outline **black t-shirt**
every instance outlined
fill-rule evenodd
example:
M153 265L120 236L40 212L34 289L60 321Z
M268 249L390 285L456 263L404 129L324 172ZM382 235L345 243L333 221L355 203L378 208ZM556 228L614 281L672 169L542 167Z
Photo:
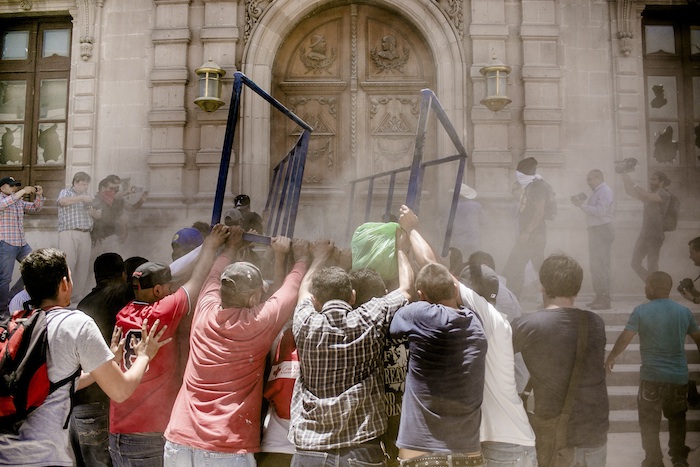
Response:
M567 445L573 447L597 447L606 443L609 424L609 407L604 362L606 338L604 320L592 312L573 308L558 308L549 310L543 310L517 318L512 322L514 352L520 352L530 373L535 399L535 412L540 418L547 419L560 415L563 406L576 358L579 315L585 312L588 316L588 335L586 352L578 388L573 404L567 435Z

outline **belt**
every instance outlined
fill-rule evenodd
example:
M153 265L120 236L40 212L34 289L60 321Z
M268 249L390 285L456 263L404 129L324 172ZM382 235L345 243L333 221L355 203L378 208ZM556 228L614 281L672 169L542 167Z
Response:
M400 460L400 467L479 467L483 465L483 458L481 454L468 456L461 454L447 454L443 455L437 454L429 454L405 460Z
M81 232L89 232L92 230L90 229L86 229L74 228L76 229L71 229L73 230Z

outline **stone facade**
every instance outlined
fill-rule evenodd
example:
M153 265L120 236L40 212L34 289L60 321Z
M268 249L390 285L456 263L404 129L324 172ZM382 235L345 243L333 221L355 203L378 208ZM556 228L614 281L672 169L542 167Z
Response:
M514 236L511 190L516 162L531 155L540 161L540 173L553 184L559 200L559 217L550 223L549 252L563 249L587 264L587 242L584 216L567 201L569 196L588 189L584 177L590 168L601 168L617 196L617 236L613 272L615 293L640 293L641 285L628 266L640 222L641 204L626 196L613 170L615 159L638 157L641 166L635 175L642 183L648 176L641 15L648 2L628 0L609 1L541 0L382 0L373 3L394 13L424 38L435 64L435 92L471 154L467 182L475 187L488 216L483 225L484 249L494 252L498 268L504 264ZM72 69L70 83L66 179L81 170L92 174L94 183L113 172L150 191L148 203L131 219L133 243L127 253L166 259L171 234L182 226L210 217L229 105L207 114L193 104L199 86L194 70L210 58L225 69L223 100L230 102L232 73L239 69L263 89L271 89L278 50L297 25L331 4L327 1L273 0L16 0L0 2L0 16L69 13L73 19ZM251 194L254 209L262 212L271 172L271 109L249 93L244 95L227 190L230 198L241 192ZM678 278L691 275L694 269L687 259L687 241L698 234L700 210L692 207L699 190L680 192L685 207L678 231L668 234L660 266ZM513 102L497 113L479 103L484 93L484 79L479 70L495 56L512 68L506 91ZM32 246L54 245L55 218L28 218ZM323 225L314 224L311 211L318 202L309 195L302 207L297 233L310 236L329 234ZM444 132L434 136L437 155L451 155L452 144ZM340 200L345 187L338 187Z

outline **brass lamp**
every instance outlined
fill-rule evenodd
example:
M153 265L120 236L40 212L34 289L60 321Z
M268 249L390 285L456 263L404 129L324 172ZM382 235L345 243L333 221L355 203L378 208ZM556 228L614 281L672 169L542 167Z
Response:
M506 93L507 77L512 69L495 58L495 54L490 63L486 66L480 69L481 74L485 76L485 96L480 102L492 111L497 112L513 101L507 97Z
M216 110L225 103L221 98L222 88L221 78L227 73L218 65L210 59L195 71L199 78L199 89L198 96L194 101L200 108L206 112L212 112Z

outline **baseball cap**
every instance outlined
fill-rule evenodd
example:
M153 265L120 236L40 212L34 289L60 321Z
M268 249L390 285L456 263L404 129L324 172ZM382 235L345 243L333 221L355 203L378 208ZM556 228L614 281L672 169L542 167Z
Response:
M517 165L516 170L526 175L535 175L538 163L534 157L527 157L527 158L520 160Z
M21 185L21 182L16 180L12 177L5 177L1 179L0 180L0 186L7 184L11 186L12 187Z
M234 206L236 207L249 206L250 204L250 198L249 196L244 194L240 194L234 198Z
M132 276L132 285L141 289L147 289L152 288L156 285L166 284L172 281L172 277L170 269L167 265L161 263L151 262L146 262L138 267L134 272Z
M498 277L494 270L488 266L481 264L481 278L471 274L470 267L466 266L462 271L460 276L462 281L479 295L486 299L486 300L494 304L499 288L499 282Z
M224 218L224 222L226 226L239 225L243 218L242 213L236 208L230 208L226 213Z
M171 244L178 244L191 250L201 245L204 239L200 231L194 228L183 228L174 234Z
M268 285L263 279L261 272L256 266L248 262L237 262L228 266L223 272L221 276L221 285L222 289L232 293L238 293L252 291L258 288L263 288L264 291L267 291Z

